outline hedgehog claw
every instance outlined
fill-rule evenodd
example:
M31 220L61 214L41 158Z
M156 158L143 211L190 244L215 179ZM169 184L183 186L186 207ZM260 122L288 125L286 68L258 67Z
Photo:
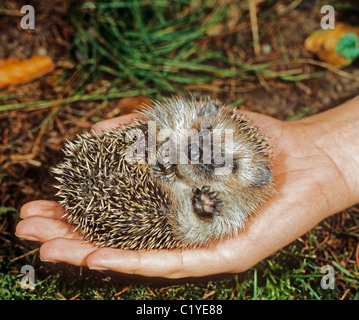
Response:
M213 209L213 214L217 216L221 215L220 214L220 212L219 211L215 209L214 211Z
M215 201L215 206L218 207L222 207L224 205L223 201L219 200Z
M217 197L217 192L212 192L208 193L209 197L212 199Z
M208 193L209 189L209 187L207 186L203 186L201 190L202 193Z
M191 190L194 195L192 202L194 211L198 216L203 217L211 217L214 215L220 215L219 207L221 207L225 204L221 200L217 199L218 193L214 191L210 192L210 186L204 186L200 189L195 187Z

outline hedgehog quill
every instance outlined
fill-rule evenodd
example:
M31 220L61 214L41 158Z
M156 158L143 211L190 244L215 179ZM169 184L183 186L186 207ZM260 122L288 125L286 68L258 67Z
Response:
M77 140L67 143L63 150L65 159L52 170L59 183L57 195L61 198L60 205L64 207L68 223L75 225L87 241L99 246L136 250L145 249L164 249L206 247L223 238L234 236L244 229L250 216L254 215L275 193L269 144L259 131L240 115L231 113L217 101L176 98L155 103L151 106L140 111L147 121L136 120L130 124L111 131L106 131L103 135L79 134Z

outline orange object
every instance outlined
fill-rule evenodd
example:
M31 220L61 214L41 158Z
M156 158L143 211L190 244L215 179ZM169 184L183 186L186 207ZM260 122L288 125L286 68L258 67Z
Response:
M359 38L359 27L354 27L344 23L336 23L335 29L320 30L314 32L305 40L304 47L309 51L315 54L323 61L333 66L338 67L350 63L351 61L340 55L335 52L338 42L341 38L349 33L355 33Z
M17 84L27 82L34 79L39 77L53 70L55 66L55 64L50 57L46 56L39 56L35 55L29 59L21 61L17 59L13 58L4 59L0 59L0 88L4 87L11 84Z
M147 97L143 95L138 95L136 96L131 96L123 98L119 100L115 108L109 112L108 112L107 116L111 118L119 115L123 115L127 114L132 113L145 107L146 106L152 106L152 101Z

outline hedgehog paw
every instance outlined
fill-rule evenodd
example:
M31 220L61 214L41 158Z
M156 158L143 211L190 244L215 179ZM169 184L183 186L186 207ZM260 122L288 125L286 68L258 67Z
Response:
M196 188L191 189L194 195L192 202L193 202L194 211L200 216L205 216L220 215L219 207L223 207L223 202L217 198L217 192L210 192L210 186L204 186L200 189Z

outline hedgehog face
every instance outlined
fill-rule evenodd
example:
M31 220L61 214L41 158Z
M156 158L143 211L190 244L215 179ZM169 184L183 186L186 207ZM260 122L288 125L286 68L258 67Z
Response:
M176 138L180 143L180 155L177 167L179 175L184 179L200 185L211 182L231 181L235 190L245 187L256 187L268 184L271 180L270 163L266 150L267 146L263 138L258 136L254 128L247 125L247 122L240 117L229 115L229 111L219 108L215 103L209 103L198 107L195 111L198 113L194 121L191 121L189 130L178 131Z
M237 159L235 159L233 144L233 137L234 131L229 128L222 130L220 123L217 123L216 118L219 108L216 104L210 103L197 110L198 114L195 121L192 121L189 129L183 131L176 137L179 141L179 149L180 154L179 161L179 170L185 178L200 181L204 180L208 181L217 177L236 173L238 169Z

